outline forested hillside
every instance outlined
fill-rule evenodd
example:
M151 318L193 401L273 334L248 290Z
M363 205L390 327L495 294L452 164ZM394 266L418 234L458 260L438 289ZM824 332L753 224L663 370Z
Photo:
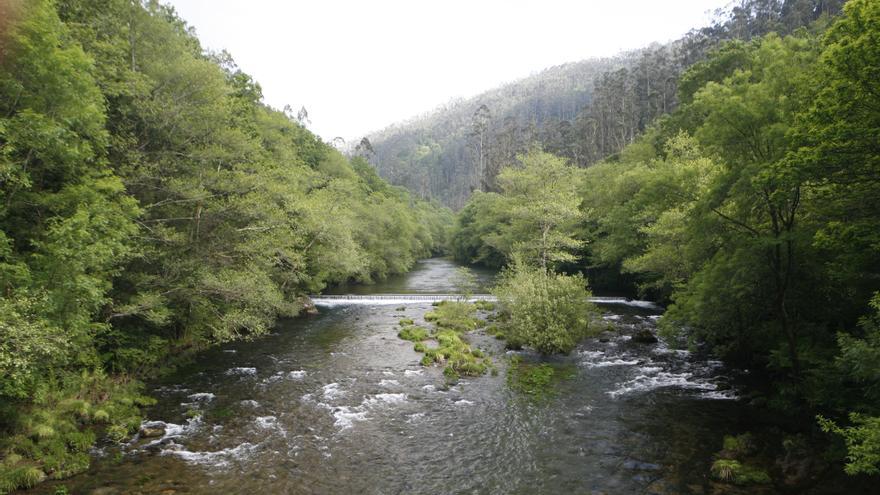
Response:
M260 85L238 69L228 53L206 53L185 23L168 6L124 0L32 0L0 3L0 287L0 492L85 470L95 435L86 425L97 425L119 440L138 427L137 397L137 378L153 373L187 352L234 339L249 338L265 333L279 315L296 315L303 307L300 296L346 280L368 281L408 270L416 259L442 249L449 210L413 199L406 190L386 184L363 159L348 160L285 114L262 104Z
M752 377L750 387L777 422L790 421L820 444L829 440L828 458L845 459L848 474L880 473L880 376L877 365L880 354L880 152L880 1L850 0L837 20L819 19L807 29L725 42L680 76L677 109L656 122L619 153L585 170L546 153L529 153L499 174L500 192L476 192L459 215L452 241L453 254L461 260L495 266L549 266L550 272L590 274L593 288L625 290L631 281L639 293L669 305L658 324L668 342L705 350ZM534 311L528 321L548 316ZM547 252L559 254L547 264ZM805 451L787 454L808 458ZM839 438L823 436L820 429Z
M498 191L496 177L502 167L516 160L517 156L538 143L546 150L584 167L616 153L635 140L656 118L677 109L679 85L687 86L693 83L679 78L686 69L704 58L707 52L727 39L747 40L773 31L782 34L791 33L824 15L839 13L843 0L740 0L723 12L718 12L716 24L692 32L670 44L656 45L608 59L588 60L550 68L532 76L463 101L456 101L429 114L367 136L354 153L368 158L383 177L395 184L403 185L422 198L435 199L459 209L474 190Z

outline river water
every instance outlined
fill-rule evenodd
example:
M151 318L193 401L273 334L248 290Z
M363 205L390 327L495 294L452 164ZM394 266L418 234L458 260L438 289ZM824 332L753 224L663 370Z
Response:
M722 364L657 344L636 344L628 336L641 327L653 328L659 310L633 305L603 303L604 319L616 329L603 339L588 339L569 355L549 360L574 370L571 378L554 383L551 396L538 401L512 390L504 377L508 354L496 339L476 332L470 342L490 353L500 373L461 381L447 388L440 368L422 368L411 343L397 339L398 318L405 317L421 322L431 303L419 302L404 306L361 304L321 308L321 315L280 322L273 334L253 342L240 342L201 354L195 362L150 387L159 404L147 411L151 421L165 422L166 434L163 438L138 439L124 446L102 446L90 471L65 482L71 493L309 494L314 493L400 494L488 493L715 493L718 487L707 477L713 454L719 450L723 435L747 431L750 411L730 387ZM374 286L338 288L339 293L445 293L454 291L450 281L456 265L442 259L421 261L412 273ZM492 272L477 272L482 285L491 282ZM525 361L540 357L520 352ZM39 489L51 494L52 484Z

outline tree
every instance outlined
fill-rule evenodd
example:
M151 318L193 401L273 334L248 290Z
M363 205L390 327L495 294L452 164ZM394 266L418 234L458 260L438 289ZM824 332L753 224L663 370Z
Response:
M355 156L360 156L367 160L368 162L372 160L375 155L375 151L370 141L367 137L363 137L355 147Z
M521 158L523 168L508 168L502 171L498 178L505 207L510 213L510 222L499 235L493 236L488 242L509 256L518 252L525 263L536 263L545 271L562 263L574 261L577 257L575 253L583 244L570 234L570 229L580 216L578 192L579 175L576 169L566 164L564 160L541 151L533 151Z
M489 109L485 104L481 104L475 111L472 117L471 127L472 125L471 134L475 141L474 145L478 164L476 172L477 180L477 189L484 190L484 173L485 147L487 143L487 138L491 117L491 113Z
M571 276L549 272L542 268L529 265L515 255L512 263L503 272L500 281L493 290L501 305L504 331L510 347L530 346L544 354L568 353L591 331L590 322L594 309L589 301L590 293L587 288L587 281L580 275Z

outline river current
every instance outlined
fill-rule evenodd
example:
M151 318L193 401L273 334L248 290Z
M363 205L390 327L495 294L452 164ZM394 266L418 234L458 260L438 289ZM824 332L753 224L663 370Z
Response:
M663 345L634 343L630 336L642 327L653 330L660 309L622 302L598 305L613 331L583 342L571 355L546 359L529 353L505 351L503 343L479 332L470 335L471 344L486 350L498 367L499 374L465 379L448 388L440 368L422 368L410 342L397 339L398 319L405 317L422 324L431 302L413 302L404 306L368 303L320 307L320 315L282 321L271 335L252 342L240 342L203 353L190 365L149 387L160 403L147 411L151 423L165 428L164 436L99 447L91 471L63 483L74 493L308 494L581 493L713 493L717 487L708 477L713 454L720 449L723 435L743 433L748 427L750 411L731 386L723 364ZM455 264L434 258L420 262L412 273L375 285L337 288L336 293L451 293ZM507 356L514 354L533 361L544 359L572 370L571 377L554 383L551 396L537 401L510 388L506 379ZM482 286L491 283L492 272L477 272ZM39 489L51 494L52 484Z

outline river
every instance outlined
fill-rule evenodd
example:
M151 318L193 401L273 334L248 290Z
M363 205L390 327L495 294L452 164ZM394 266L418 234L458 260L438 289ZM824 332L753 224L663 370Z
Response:
M149 387L160 403L147 411L150 420L166 422L165 437L136 440L123 446L102 445L89 472L63 482L74 493L308 494L579 493L714 493L718 487L708 477L713 454L720 449L723 435L745 432L751 423L749 407L735 393L721 364L658 344L636 344L629 337L636 329L654 327L659 310L638 305L602 304L603 318L617 330L604 339L588 339L569 355L548 360L575 370L571 378L557 382L550 398L536 400L512 390L505 379L506 353L501 342L478 332L470 337L471 343L488 351L499 367L499 374L466 379L447 389L440 368L422 368L410 342L397 339L398 318L405 317L421 322L430 302L417 302L404 306L365 303L322 308L319 315L282 321L271 335L254 341L231 344L201 354L193 363ZM444 293L454 291L450 281L456 265L443 259L422 260L411 273L376 285L337 288L336 293ZM493 272L479 271L480 284L490 284ZM51 494L56 484L45 484L37 490ZM525 360L541 358L521 352Z

